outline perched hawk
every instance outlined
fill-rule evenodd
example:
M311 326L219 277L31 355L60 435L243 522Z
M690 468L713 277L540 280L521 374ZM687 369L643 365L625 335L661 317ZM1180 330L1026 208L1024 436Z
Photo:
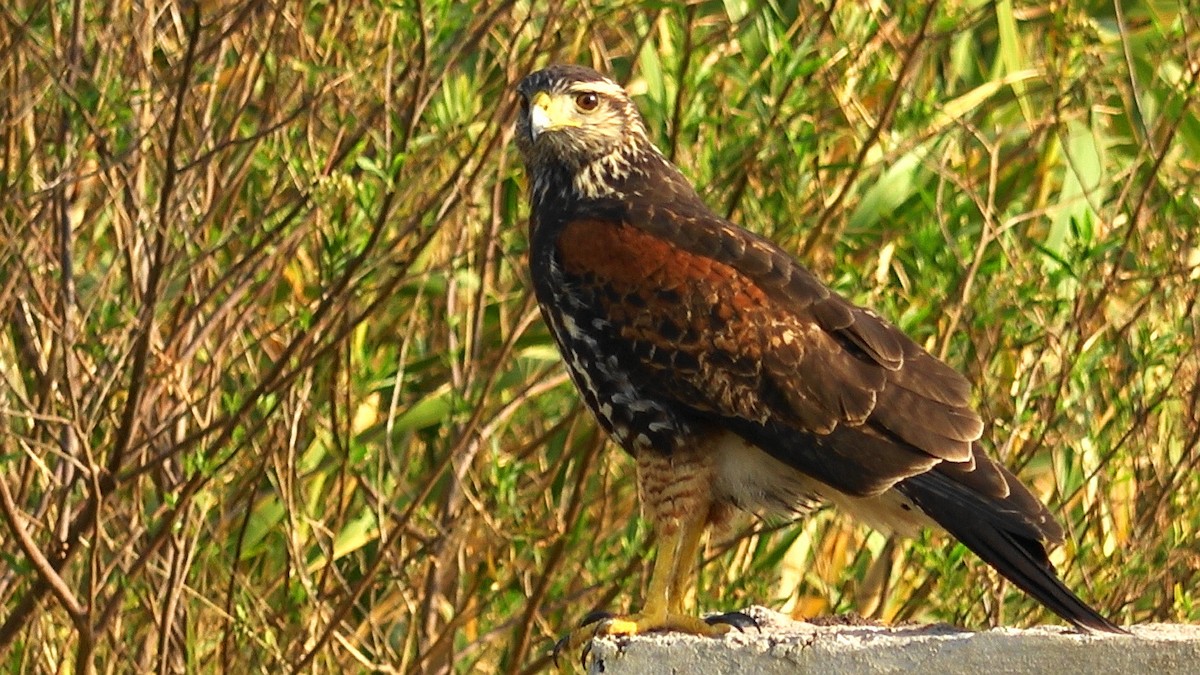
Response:
M797 514L828 501L874 526L906 535L928 525L939 525L1018 586L1077 628L1113 632L1121 630L1083 602L1059 579L1047 556L1046 545L1062 543L1064 533L1051 514L1012 473L989 458L978 444L984 425L970 404L971 387L960 374L922 349L885 319L838 296L778 246L712 213L681 173L652 143L637 108L619 85L586 67L556 65L526 76L519 85L520 109L515 138L531 181L531 274L541 311L556 340L573 381L601 426L635 459L641 503L660 540L643 611L607 619L585 633L631 634L668 629L715 636L730 628L686 614L683 604L706 526L726 518L733 509Z

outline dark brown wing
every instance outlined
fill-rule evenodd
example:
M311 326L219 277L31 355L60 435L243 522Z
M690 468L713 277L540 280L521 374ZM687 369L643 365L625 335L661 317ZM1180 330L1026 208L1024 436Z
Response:
M569 285L589 291L603 320L616 331L614 350L624 355L629 376L660 400L734 431L780 460L846 494L866 497L894 488L1009 579L1076 626L1100 631L1123 632L1077 597L1057 575L1046 554L1045 542L1060 543L1063 531L1045 507L1011 473L987 457L977 443L983 424L969 405L969 386L962 376L924 351L888 322L834 294L774 245L713 216L648 207L625 221L587 219L570 222L558 236L558 258Z
M638 226L596 219L574 221L560 233L558 252L564 272L578 284L595 286L606 318L619 329L624 349L636 356L645 383L659 395L699 413L719 417L782 460L848 494L878 494L904 478L930 469L943 460L973 467L973 444L983 430L979 417L968 407L970 387L959 374L927 354L889 323L835 295L775 246L725 222L658 208L643 213Z

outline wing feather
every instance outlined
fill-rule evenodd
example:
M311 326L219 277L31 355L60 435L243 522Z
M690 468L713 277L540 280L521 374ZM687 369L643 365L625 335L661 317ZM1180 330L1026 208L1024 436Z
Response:
M772 244L717 218L688 217L659 208L649 210L637 226L598 220L574 223L564 233L560 253L572 286L591 289L605 321L619 328L619 337L643 374L642 386L686 411L741 424L768 453L851 494L884 490L908 476L925 471L943 460L972 463L972 445L982 431L981 419L966 405L969 387L960 375L930 356L885 320L840 298Z

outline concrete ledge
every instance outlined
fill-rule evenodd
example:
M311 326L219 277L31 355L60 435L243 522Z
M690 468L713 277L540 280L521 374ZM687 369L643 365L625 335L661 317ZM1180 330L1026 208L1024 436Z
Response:
M594 641L589 672L610 675L689 673L789 675L800 672L839 674L918 672L923 674L1000 673L1200 673L1200 625L1152 624L1132 627L1133 636L1079 634L1062 627L1002 628L977 633L940 624L891 627L872 625L819 625L797 622L765 608L753 607L745 611L761 623L762 631L734 632L720 639L673 634L649 635L630 638L602 638Z

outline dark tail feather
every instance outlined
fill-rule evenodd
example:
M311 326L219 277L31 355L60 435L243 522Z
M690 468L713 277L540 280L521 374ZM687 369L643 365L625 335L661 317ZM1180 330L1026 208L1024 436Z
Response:
M1128 633L1102 616L1078 597L1062 582L1048 558L1040 531L1018 511L1010 508L1003 501L982 495L936 472L929 472L905 479L895 487L910 498L919 508L1007 579L1075 627L1093 632Z

